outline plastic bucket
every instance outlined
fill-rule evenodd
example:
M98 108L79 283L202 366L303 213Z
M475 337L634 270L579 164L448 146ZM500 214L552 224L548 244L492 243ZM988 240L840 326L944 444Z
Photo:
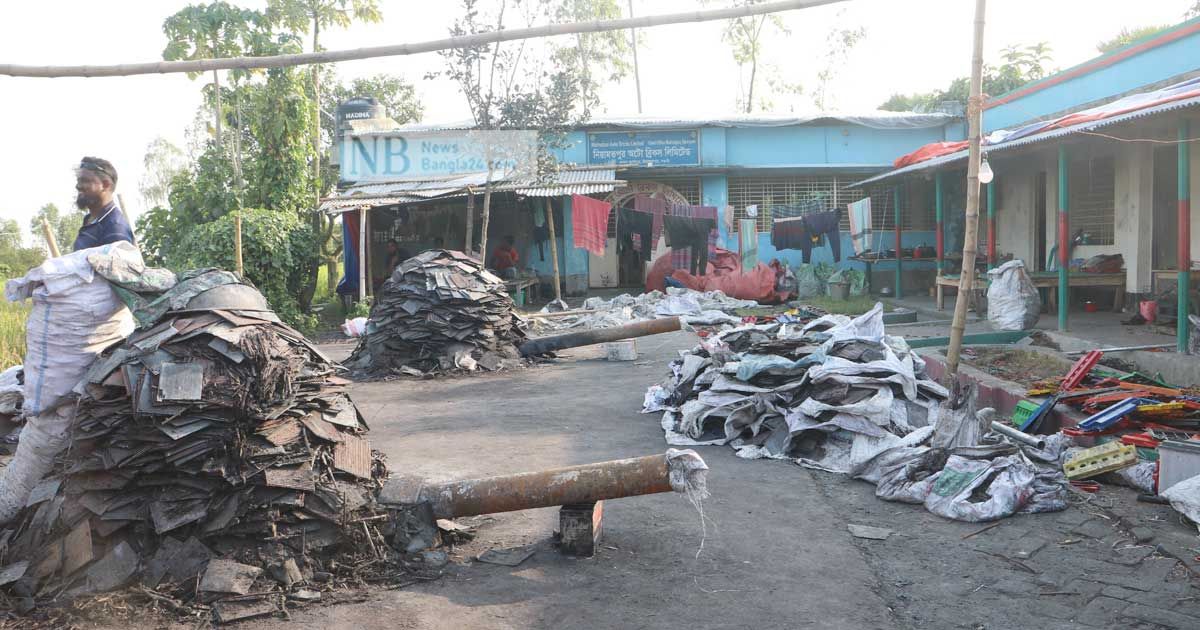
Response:
M1156 300L1144 300L1139 303L1139 314L1145 321L1150 322L1156 321L1157 312L1158 306Z
M836 300L846 301L849 297L850 289L850 284L847 282L833 282L827 284L829 297Z

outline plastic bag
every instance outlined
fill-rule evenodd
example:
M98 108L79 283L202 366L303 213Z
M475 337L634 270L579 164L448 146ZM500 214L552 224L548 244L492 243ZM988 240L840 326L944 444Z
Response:
M818 276L815 267L810 264L802 264L797 267L795 272L796 282L796 299L801 300L813 298L824 294L824 284Z
M929 493L924 502L926 509L935 514L956 520L971 522L993 521L1008 516L1023 508L1033 495L1036 471L1022 456L1014 455L988 460L975 460L952 454L947 461L945 467L933 477Z
M6 524L24 507L32 490L51 469L56 455L67 445L70 426L75 416L76 409L75 405L64 405L42 415L31 417L22 429L16 453L11 463L0 472L0 525Z
M365 332L368 320L366 317L358 317L345 320L341 327L341 331L348 337L361 337Z
M850 283L850 296L859 297L866 295L866 277L864 272L854 269L847 269L844 274Z
M1026 272L1022 260L1012 260L989 272L990 284L987 295L988 305L988 317L992 327L998 330L1027 330L1033 328L1040 316L1041 304L1040 295Z
M1200 475L1198 475L1177 483L1161 493L1160 496L1168 500L1173 508L1185 516L1200 528Z

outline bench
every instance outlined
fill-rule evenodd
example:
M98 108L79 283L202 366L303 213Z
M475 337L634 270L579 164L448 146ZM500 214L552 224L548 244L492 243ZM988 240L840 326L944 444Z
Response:
M1111 273L1099 273L1071 272L1069 276L1069 288L1092 287L1114 288L1113 310L1119 312L1124 308L1126 277L1125 272ZM1058 276L1057 272L1031 272L1030 277L1035 287L1049 289L1049 306L1052 311L1057 309L1057 300ZM944 310L945 302L945 287L957 288L959 283L959 274L947 274L936 277L936 298L938 310ZM986 289L988 285L987 276L976 276L975 289Z

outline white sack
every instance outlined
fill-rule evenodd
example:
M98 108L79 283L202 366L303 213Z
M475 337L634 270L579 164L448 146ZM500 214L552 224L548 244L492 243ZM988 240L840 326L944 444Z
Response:
M1040 315L1041 305L1040 295L1025 270L1023 262L1019 260L1012 260L989 272L990 284L987 295L988 303L988 319L994 329L1001 330L1028 330L1035 326Z
M64 405L45 414L30 418L22 429L15 456L8 466L0 470L0 525L7 523L24 507L32 490L51 468L55 457L67 444L71 424L75 416L76 409L75 405Z

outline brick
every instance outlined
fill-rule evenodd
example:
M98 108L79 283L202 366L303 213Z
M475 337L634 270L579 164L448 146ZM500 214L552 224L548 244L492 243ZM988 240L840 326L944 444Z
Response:
M1177 628L1181 630L1193 630L1200 627L1200 617L1135 603L1128 606L1123 613L1123 616L1134 618L1169 628Z
M1107 585L1101 590L1101 595L1148 606L1169 609L1173 608L1178 602L1176 596L1163 592L1143 592L1112 585Z
M1151 558L1142 562L1137 572L1138 575L1152 582L1161 582L1166 580L1178 565L1178 561L1172 558Z
M1041 601L1048 598L1043 597L1038 601L1034 610L1037 615L1059 620L1069 620L1074 618L1078 613L1078 608L1069 606L1057 602Z
M1073 532L1091 538L1102 539L1114 534L1115 530L1112 523L1104 519L1097 518L1078 525L1072 529Z
M1130 532L1135 538L1137 542L1142 543L1151 541L1155 536L1154 531L1146 527L1139 526L1131 528Z
M1017 559L1026 560L1032 558L1035 554L1046 546L1047 540L1035 537L1026 537L1012 544L1009 549L1009 555Z
M1100 593L1105 585L1100 583L1087 580L1075 580L1066 584L1062 589L1063 591L1077 593L1087 599L1091 599Z
M1107 597L1097 597L1088 603L1075 619L1079 623L1100 628L1112 628L1117 626L1115 622L1122 611L1130 606L1128 602Z

